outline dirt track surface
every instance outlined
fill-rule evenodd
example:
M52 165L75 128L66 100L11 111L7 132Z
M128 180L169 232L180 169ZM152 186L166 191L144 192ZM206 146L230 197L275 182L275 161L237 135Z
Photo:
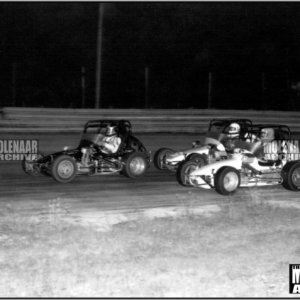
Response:
M219 195L213 190L181 187L176 180L174 172L160 172L152 165L145 176L136 180L130 179L118 174L103 176L77 176L72 182L65 184L58 183L50 177L41 176L32 177L24 173L21 167L21 162L0 161L0 170L1 185L0 190L0 203L12 202L20 211L39 211L47 204L49 200L60 199L69 205L71 211L75 213L94 213L108 211L125 211L129 212L142 210L150 208L171 207L178 207L186 205L194 205L201 206L211 204L225 204L229 201L247 201L251 195L248 189L240 189L232 199ZM63 134L26 135L20 134L1 134L0 139L39 139L39 150L47 154L60 150L65 146L77 147L79 140L80 134L67 135ZM192 140L200 139L197 135L140 134L135 136L139 138L147 148L152 151L152 157L157 149L164 147L180 150L190 147ZM272 187L259 189L261 202L265 199L277 201L288 200L297 201L300 194L287 191L280 186Z

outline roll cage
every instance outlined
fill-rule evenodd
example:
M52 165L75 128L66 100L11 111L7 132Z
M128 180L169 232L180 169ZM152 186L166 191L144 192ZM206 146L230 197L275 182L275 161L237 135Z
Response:
M229 147L229 151L232 152L234 148L241 148L252 152L255 156L259 158L264 157L265 153L264 152L264 148L266 144L261 143L260 137L260 133L263 128L274 128L274 139L270 143L273 141L290 141L291 135L290 129L287 125L269 124L257 124L242 128L239 137L234 139Z
M121 139L121 143L116 153L111 153L107 154L103 153L104 156L114 157L115 156L121 156L125 153L134 151L139 152L144 152L148 157L146 149L140 141L132 135L132 126L129 120L91 120L86 123L82 135L81 142L79 147L85 145L87 139L83 138L89 134L105 134L106 129L107 125L111 125L112 124L117 127L117 136Z
M208 132L216 132L226 134L228 134L228 131L230 124L234 123L238 123L241 127L242 128L248 127L253 125L251 120L247 119L233 118L219 118L211 120L211 121L209 125Z
M249 126L242 128L241 127L240 138L241 140L245 140L249 139L252 140L255 138L260 136L260 133L263 128L273 128L274 130L274 140L290 140L291 138L291 134L290 129L287 125L267 124L257 124Z
M125 120L90 120L92 121L88 121L85 125L83 133L87 133L88 129L90 128L94 128L96 129L96 133L100 133L101 129L104 129L108 126L106 125L115 124L116 127L117 125L118 130L118 134L127 135L131 133L132 131L132 126L130 122L131 121Z

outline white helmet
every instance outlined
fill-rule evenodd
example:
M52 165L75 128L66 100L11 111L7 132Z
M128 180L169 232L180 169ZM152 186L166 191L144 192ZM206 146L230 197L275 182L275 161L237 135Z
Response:
M107 124L106 130L106 134L107 136L111 136L116 134L116 126L109 124L108 126Z
M260 133L260 139L264 141L268 142L272 141L275 137L275 133L273 128L263 128Z
M235 137L239 136L240 130L240 125L237 123L231 123L229 127L228 132L230 137Z

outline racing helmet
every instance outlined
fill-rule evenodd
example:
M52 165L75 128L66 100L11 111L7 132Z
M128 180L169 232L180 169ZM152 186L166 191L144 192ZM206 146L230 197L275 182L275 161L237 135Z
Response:
M228 132L230 137L235 137L239 136L240 130L240 125L237 123L231 123L229 127Z
M117 126L116 126L112 124L108 124L106 128L106 135L109 136L115 135L117 132Z
M274 140L275 136L275 133L273 128L263 128L260 133L260 139L266 142L270 142L270 141Z

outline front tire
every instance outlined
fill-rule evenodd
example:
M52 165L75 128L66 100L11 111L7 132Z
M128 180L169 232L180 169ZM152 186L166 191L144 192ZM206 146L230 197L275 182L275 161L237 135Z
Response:
M40 172L36 170L32 169L32 171L28 171L26 167L26 163L27 163L25 159L23 159L22 162L22 168L24 172L28 175L33 176L39 176Z
M232 167L222 167L217 173L214 181L214 185L216 190L219 194L227 196L229 195L233 195L237 190L240 185L240 176L239 171Z
M24 172L28 175L33 176L39 176L41 172L41 170L39 168L37 169L34 168L34 165L32 171L28 171L26 167L26 161L25 157L22 161L22 168ZM44 154L40 152L37 153L37 159L36 157L35 161L44 157Z
M157 150L154 156L153 162L155 167L159 170L162 171L168 171L168 169L167 168L163 168L163 160L167 154L175 153L174 152L174 151L168 148L162 148L158 150Z
M146 158L143 153L136 152L135 152L128 154L124 159L125 165L122 171L126 177L133 178L135 178L140 177L144 175L147 169L148 165Z
M193 160L189 161L190 160L180 163L176 172L176 178L180 185L187 187L192 187L192 186L188 181L186 177L186 174L188 174L195 170L199 167L199 164Z
M53 163L51 167L52 177L57 181L61 183L66 183L72 181L76 175L77 171L77 165L74 159L71 157L67 155L61 155L56 158Z
M283 167L281 176L282 174L283 181L282 183L283 187L289 190L294 191L300 191L300 162L289 162Z

